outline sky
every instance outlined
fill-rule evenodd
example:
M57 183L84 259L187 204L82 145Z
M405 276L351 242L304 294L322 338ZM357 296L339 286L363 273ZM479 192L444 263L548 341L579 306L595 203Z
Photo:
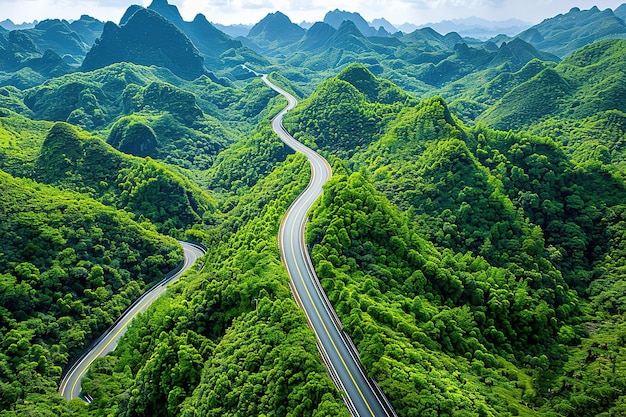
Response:
M491 20L501 21L513 18L536 24L547 18L569 11L573 7L588 9L595 5L602 10L608 8L615 9L626 0L423 0L169 0L169 3L177 6L184 19L190 21L199 13L204 14L212 23L231 24L254 24L270 13L280 11L288 16L294 23L322 21L326 12L336 9L359 13L368 21L382 17L394 24L412 23L417 25L475 16ZM147 7L152 0L0 0L0 21L10 19L15 23L39 21L49 18L78 19L83 13L103 21L111 20L117 23L130 4L138 4Z

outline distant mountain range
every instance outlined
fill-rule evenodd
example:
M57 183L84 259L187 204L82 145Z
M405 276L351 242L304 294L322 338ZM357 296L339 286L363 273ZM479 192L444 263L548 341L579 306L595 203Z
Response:
M428 91L433 86L438 88L476 71L517 71L533 59L557 62L582 47L602 39L626 37L626 6L601 11L596 6L586 11L576 8L530 27L529 23L514 19L498 22L475 18L440 22L406 32L407 25L396 27L383 18L367 22L360 14L337 9L327 12L322 22L296 24L281 12L270 13L255 25L216 26L200 13L190 22L184 21L177 7L166 0L155 0L146 8L135 5L128 8L118 24L112 22L104 23L88 15L72 22L56 19L45 20L32 27L20 29L10 21L3 22L9 29L0 26L0 85L12 85L24 88L39 84L46 79L78 70L92 70L120 62L131 62L142 65L163 67L182 78L191 80L205 74L222 84L252 76L240 66L245 63L265 72L279 64L309 69L314 77L321 71L335 71L353 62L365 64L376 74L382 74L404 88Z
M482 40L487 40L501 34L512 36L516 35L532 26L532 23L516 19L511 19L503 21L492 21L476 17L471 17L462 19L445 20L437 23L429 23L417 26L415 29L429 27L441 33L458 32L461 36L474 38ZM405 27L405 29L410 29L410 27Z

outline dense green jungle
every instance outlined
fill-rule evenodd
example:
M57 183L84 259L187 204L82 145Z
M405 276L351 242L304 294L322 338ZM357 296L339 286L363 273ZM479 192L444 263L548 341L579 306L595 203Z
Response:
M425 28L408 33L374 30L350 14L336 10L306 30L279 12L267 16L243 36L228 36L200 15L188 23L167 0L154 0L150 7L131 6L117 24L85 16L73 22L51 18L31 28L0 31L0 339L0 417L263 416L350 416L319 355L315 337L294 299L276 240L282 215L308 182L311 170L305 157L284 146L269 122L287 103L249 69L262 73L299 98L299 105L284 118L288 132L330 160L334 174L310 213L305 238L321 284L358 351L367 374L376 380L399 416L626 416L626 4L614 10L578 9L550 18L514 37L501 36L485 41ZM63 370L138 297L181 263L184 255L176 240L198 241L207 247L207 254L144 313L134 320L115 351L95 361L81 385L93 401L66 400L56 392Z

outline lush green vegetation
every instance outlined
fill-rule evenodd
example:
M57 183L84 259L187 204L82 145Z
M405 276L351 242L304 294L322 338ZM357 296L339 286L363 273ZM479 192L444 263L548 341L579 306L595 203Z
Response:
M65 188L73 189L90 195L110 205L126 209L135 214L138 221L145 217L163 231L175 233L175 229L182 229L205 220L209 221L215 208L214 200L189 181L150 159L141 160L124 155L111 148L98 138L89 135L66 123L57 123L52 127L47 135L35 164L35 177L44 182Z
M304 157L289 158L257 183L243 196L231 199L225 206L230 206L221 223L203 238L210 248L200 271L194 272L129 329L115 353L96 364L83 388L95 398L93 413L97 415L158 416L191 415L225 416L236 415L347 415L342 403L317 354L314 337L308 329L304 316L292 299L276 243L279 222L286 208L306 184L308 173ZM153 380L161 380L157 387Z
M515 39L503 38L484 43L424 28L408 34L369 33L359 22L317 23L305 32L279 12L261 21L244 44L218 31L202 16L185 23L175 7L157 0L147 9L132 5L118 26L83 17L77 22L43 21L33 30L0 33L0 210L5 216L0 229L0 416L232 416L249 415L348 416L346 409L318 357L314 337L292 298L275 240L281 216L309 179L305 158L292 154L273 133L268 121L285 102L241 64L271 73L274 80L305 100L285 120L294 136L330 157L335 174L310 216L307 237L318 275L372 377L376 379L401 416L457 415L462 416L615 416L626 413L626 359L625 294L626 226L624 69L626 41L600 38L624 32L623 21L610 11L577 10L544 22ZM181 252L173 239L157 233L204 242L209 253L161 299L132 324L115 352L96 362L82 386L95 399L90 407L78 400L68 403L55 393L62 369L137 296L181 261ZM85 50L103 33L95 48Z
M330 133L338 120L366 145L349 159L349 169L336 162L335 173L311 220L308 237L319 276L361 353L363 362L384 389L401 415L456 414L534 414L532 407L541 407L542 412L564 410L572 402L570 415L579 415L587 405L579 405L578 390L595 399L593 383L619 387L603 393L603 405L594 404L599 411L618 410L623 388L618 378L621 361L617 355L625 345L614 332L606 365L609 372L590 383L570 383L579 357L621 323L619 310L597 315L591 306L618 303L619 274L613 258L622 256L623 213L626 188L612 166L597 162L575 165L556 142L531 135L497 132L480 125L469 129L457 121L440 98L385 107L367 93L377 82L380 90L395 88L364 72L348 83L356 69L349 68L320 87L287 121L303 140L318 144L326 151L346 156L345 136ZM386 109L368 119L383 128L372 129L362 122L365 112L374 105ZM590 326L594 321L610 320L599 340ZM335 91L325 107L317 106L318 92ZM347 108L346 101L353 100L361 109ZM559 401L548 394L558 391ZM311 128L308 120L319 121ZM596 350L588 355L603 355Z
M4 218L0 225L3 238L0 244L0 337L2 347L0 355L0 407L5 415L60 415L64 407L55 391L63 369L92 340L99 336L146 287L160 279L182 261L182 251L174 240L145 229L133 221L128 214L112 209L82 195L62 191L27 180L18 179L0 171L0 187L3 197L0 205Z

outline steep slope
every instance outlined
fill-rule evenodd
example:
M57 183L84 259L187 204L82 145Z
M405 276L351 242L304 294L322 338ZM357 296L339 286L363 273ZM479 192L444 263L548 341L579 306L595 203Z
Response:
M49 49L54 51L61 56L67 54L74 56L80 62L81 57L84 57L89 47L79 35L75 32L67 21L55 19L45 20L39 23L32 29L28 29L29 34L34 40L42 51Z
M623 20L626 20L626 4L623 4L614 10L614 14L618 17Z
M90 71L120 62L131 62L142 65L152 65L167 68L183 79L191 80L208 73L204 67L203 60L199 52L186 35L156 12L143 8L136 11L123 26L118 26L111 22L106 23L101 37L87 54L81 68L84 71Z
M87 15L83 15L77 20L75 20L69 23L70 28L79 35L83 42L90 48L101 35L104 27L104 22Z
M298 46L298 50L309 51L314 51L323 48L336 32L336 29L327 23L320 22L316 22L312 27L308 29L302 38Z
M317 354L314 336L307 327L306 319L293 300L288 285L288 279L275 244L276 235L282 214L307 183L308 165L303 157L290 157L248 190L237 187L239 196L226 202L222 222L203 239L209 248L202 271L192 271L186 280L172 289L130 328L113 354L98 364L83 385L101 411L106 414L127 406L136 416L157 417L198 413L204 415L318 415L343 417L349 415ZM279 139L274 135L270 140L278 145ZM161 381L156 387L153 382Z
M539 121L551 114L559 111L559 104L572 93L573 89L567 81L554 69L547 68L528 81L521 84L511 91L504 95L502 99L482 115L478 120L487 120L495 127L501 129L521 129Z
M614 14L612 9L600 10L595 6L588 10L581 10L575 6L568 13L559 15L545 20L518 35L519 38L530 43L540 50L554 54L562 58L566 57L576 50L599 40L612 37L626 37L626 23Z
M203 217L208 219L215 208L215 201L189 181L150 159L142 160L119 153L98 138L92 137L65 123L57 123L50 129L42 146L35 164L35 179L46 183L83 192L108 204L130 211L138 217L142 216L148 219L161 230L168 232L173 229L184 228L200 222Z
M339 74L319 85L315 92L285 118L285 126L294 133L296 138L305 142L310 141L321 149L332 150L342 157L349 157L367 146L381 134L384 127L384 120L379 120L381 115L398 107L410 98L391 83L376 79L371 72L361 65L349 65ZM386 105L375 104L379 100Z
M181 87L161 81L160 69L140 67L133 64L122 63L89 72L72 74L49 81L47 85L33 88L26 92L24 102L34 114L35 118L53 121L66 121L80 126L91 131L113 128L111 132L103 133L115 147L119 147L130 120L146 126L154 132L156 142L144 150L131 146L121 150L141 156L149 156L191 168L206 168L218 152L232 140L232 133L215 118L208 115L200 108L201 103L207 111L220 114L209 100L223 102L223 98L209 92L224 89L205 77L200 78L196 84L187 85L182 80L170 75L170 80ZM131 135L126 138L127 144L138 140ZM202 101L190 91L206 95ZM238 94L232 93L232 100L236 98ZM119 122L125 127L120 130ZM229 107L228 102L221 107Z
M189 22L183 20L176 6L169 4L167 0L153 0L148 9L155 11L172 23L185 33L204 57L206 67L213 71L228 71L238 65L245 63L251 63L258 66L265 66L269 64L266 58L243 46L241 41L234 39L218 29L201 14L196 15L193 21ZM130 18L134 12L134 6L130 6L122 20L122 24Z
M66 55L70 55L79 63L88 51L89 46L81 36L72 28L72 24L64 20L54 19L48 19L37 24L34 28L10 31L8 43L16 45L12 48L19 48L19 45L24 45L30 51L37 51L41 54L49 49L61 56ZM80 20L73 23L75 27L79 28L88 18L84 17L85 20ZM92 31L80 30L85 34ZM24 41L36 46L26 45ZM14 33L12 39L10 33ZM97 28L93 29L97 32Z

